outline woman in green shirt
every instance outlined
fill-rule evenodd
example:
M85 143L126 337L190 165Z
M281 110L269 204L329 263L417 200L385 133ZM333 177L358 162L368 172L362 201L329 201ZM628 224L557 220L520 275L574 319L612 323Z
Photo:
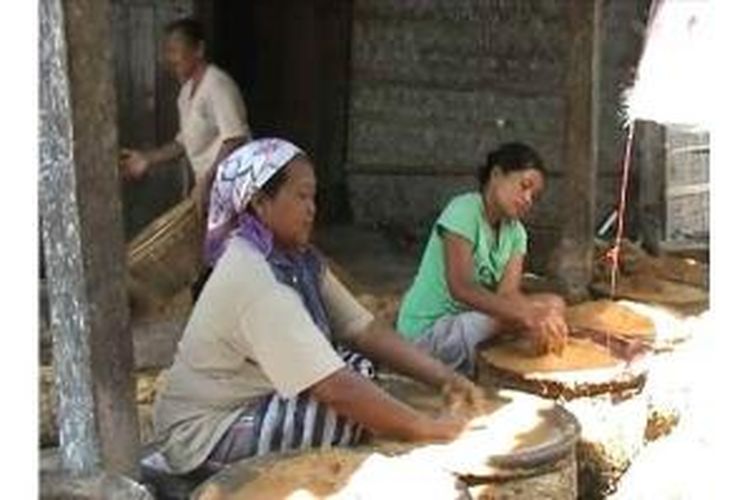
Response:
M399 313L397 329L404 336L450 366L468 375L473 375L475 370L475 352L477 344L499 333L515 332L528 336L542 353L565 341L567 330L563 317L565 302L554 294L524 294L520 287L527 244L527 234L520 220L529 210L543 189L546 172L541 159L535 150L523 143L507 143L489 154L486 162L478 171L479 190L456 196L450 201L437 220L429 237L416 278L405 296Z

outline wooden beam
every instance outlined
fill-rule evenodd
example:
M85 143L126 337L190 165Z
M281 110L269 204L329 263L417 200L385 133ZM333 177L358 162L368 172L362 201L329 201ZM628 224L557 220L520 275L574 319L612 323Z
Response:
M59 394L60 438L63 468L73 476L89 476L101 470L136 477L139 442L134 386L132 378L133 350L125 287L125 255L117 163L117 131L111 43L110 4L109 0L41 0L40 5L40 204L50 304L51 327L54 337L55 376Z
M569 34L569 41L565 87L566 109L565 114L564 159L565 191L562 205L564 212L560 244L553 267L553 274L563 282L572 296L584 295L592 275L592 269L596 184L598 152L597 147L598 141L597 124L599 96L600 39L602 0L572 0L566 3Z

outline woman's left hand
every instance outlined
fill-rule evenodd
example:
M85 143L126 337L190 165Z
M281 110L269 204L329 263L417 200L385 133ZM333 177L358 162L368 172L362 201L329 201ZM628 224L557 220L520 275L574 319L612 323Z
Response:
M470 414L482 413L487 404L487 399L482 389L467 378L455 373L454 372L442 388L443 398L451 414L461 414L472 413Z

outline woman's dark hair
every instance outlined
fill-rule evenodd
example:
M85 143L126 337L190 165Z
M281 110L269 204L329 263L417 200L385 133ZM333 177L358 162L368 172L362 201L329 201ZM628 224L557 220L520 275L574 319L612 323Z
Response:
M306 155L302 154L297 154L291 159L267 181L259 190L269 198L274 198L286 181L288 176L287 173L286 166L296 159L303 159L310 161Z
M260 190L264 195L271 199L275 198L283 185L284 185L288 177L286 166L294 160L300 158L308 159L308 157L302 154L296 155L279 170L271 176L269 180L264 183ZM251 214L256 214L251 202L250 204L248 202L247 209Z
M503 173L507 173L529 169L534 169L540 172L545 177L547 173L540 155L532 147L520 142L509 142L490 152L487 156L486 163L478 169L477 176L481 189L484 189L490 178L493 170L499 167Z
M205 41L204 32L203 27L200 22L192 18L182 18L168 24L165 29L165 33L168 35L177 34L184 38L192 47L197 47L200 43Z
M282 168L271 177L260 189L268 198L275 198L281 188L285 182L287 178L287 173L285 168Z
M271 199L275 198L283 185L286 181L287 175L285 168L282 168L274 174L272 176L259 190L266 196ZM252 203L253 202L248 202L246 209L249 214L257 215Z

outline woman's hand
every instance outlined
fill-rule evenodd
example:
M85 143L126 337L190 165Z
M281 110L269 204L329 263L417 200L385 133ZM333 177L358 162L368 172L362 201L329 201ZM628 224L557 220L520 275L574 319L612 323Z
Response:
M456 438L464 429L467 423L465 419L459 418L449 415L433 418L427 418L419 425L415 433L412 437L413 441L449 441Z
M125 177L133 180L142 178L147 171L150 165L147 155L141 151L129 149L122 149L120 156L120 166Z
M560 355L567 341L568 328L563 315L563 309L559 307L554 307L550 304L531 300L526 298L521 298L516 305L515 310L516 319L526 337L530 339L537 355L542 355L550 352Z
M443 398L451 415L455 415L472 417L485 412L488 402L482 389L468 379L458 374L453 374L443 386L442 389Z
M329 406L338 413L359 422L376 435L406 441L443 441L452 439L464 429L466 422L454 416L434 417L418 411L398 400L369 380L347 368L342 368L311 386L310 391L313 398Z
M542 355L551 352L558 355L561 354L567 342L568 328L563 316L559 310L550 308L533 308L534 312L527 331L533 343L535 350L538 355Z

